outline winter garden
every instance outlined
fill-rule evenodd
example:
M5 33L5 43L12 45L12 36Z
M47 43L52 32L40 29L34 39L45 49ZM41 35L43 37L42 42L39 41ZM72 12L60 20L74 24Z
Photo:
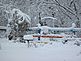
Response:
M8 20L7 25L5 26L1 26L0 24L0 61L81 61L81 27L77 27L80 26L75 23L77 21L72 21L71 24L70 24L66 21L69 25L65 24L68 26L62 25L63 23L59 25L59 23L55 21L59 20L58 19L57 15L55 18L55 13L52 12L52 16L48 15L49 16L40 16L44 13L41 14L42 11L43 13L42 8L40 11L40 7L43 7L44 3L47 4L50 4L47 2L45 0L43 4L43 0L39 3L39 6L37 10L38 10L37 12L38 14L35 14L33 11L31 11L32 6L30 8L29 13L33 12L32 16L30 15L29 15L21 10L17 8L12 8L8 6L7 8L5 5L6 9L4 7L3 9L6 16ZM68 8L68 6L66 7L62 5L61 5L59 0L55 0L56 3L54 3L55 4L60 7L65 9L65 10L71 13L72 14L70 11L67 10L72 9ZM76 8L76 4L74 5L75 11L77 11ZM70 4L74 4L73 0L72 0ZM35 7L34 11L37 8L34 6L38 6L36 5L32 5ZM68 16L65 12L65 15L69 17L72 20L69 15ZM76 18L79 18L76 13ZM48 7L51 9L53 9L53 7ZM36 2L36 3L40 1L37 0ZM38 16L38 19L37 19L36 15ZM35 21L36 19L39 21ZM55 10L58 11L60 10ZM52 4L54 4L52 3L50 3ZM47 5L45 6L47 7ZM49 6L51 5L48 5Z

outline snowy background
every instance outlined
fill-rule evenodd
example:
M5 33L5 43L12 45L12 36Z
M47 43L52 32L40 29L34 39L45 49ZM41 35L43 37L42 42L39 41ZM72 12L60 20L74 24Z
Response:
M54 26L58 27L59 26L64 26L68 27L72 25L70 24L73 23L73 22L77 24L77 27L81 27L80 23L81 25L81 3L80 5L81 1L81 0L0 0L0 25L6 25L7 22L10 15L9 12L14 8L16 8L20 10L24 13L29 15L30 16L32 21L30 22L34 23L30 25L35 26L37 25L35 24L37 24L39 20L38 21L39 17L43 18L41 17L47 17L48 16L53 17L58 19L54 21L54 25ZM47 19L49 20L46 19L45 21L45 19L40 22L51 22L47 25L53 26L51 24L53 23L52 20L53 19Z
M76 25L76 27L81 27L81 0L0 0L0 25L3 26L7 26L9 20L11 20L11 18L12 14L11 14L13 9L16 8L14 9L19 9L20 11L28 15L29 15L29 16L31 19L31 24L32 22L31 26L37 26L36 23L37 25L39 21L42 25L43 25L47 24L48 26L55 27L70 27L72 23L75 23ZM53 20L55 19L41 19L44 17L52 17L57 19ZM79 32L78 31L78 35L81 35Z
M60 27L62 28L71 27L74 22L75 25L73 25L76 28L81 28L81 0L0 0L0 61L81 61L81 40L77 40L75 37L76 40L70 40L64 44L63 45L63 40L56 39L59 41L53 40L43 39L43 38L41 39L46 41L39 41L39 42L36 40L30 42L29 48L27 43L22 43L18 41L17 37L19 37L23 35L27 34L27 29L30 27L34 27L38 25L36 24L40 23L40 24L45 26L46 25L48 26L57 28ZM81 30L80 30L74 35L77 35L77 37L81 37ZM13 38L12 40L8 40L8 36L10 35L14 37ZM35 31L31 32L31 31L28 33L36 33ZM71 31L71 37L73 33ZM54 35L54 32L50 32L53 33ZM39 28L40 26L40 25L38 26ZM46 32L47 28L45 31ZM67 35L67 32L66 33Z

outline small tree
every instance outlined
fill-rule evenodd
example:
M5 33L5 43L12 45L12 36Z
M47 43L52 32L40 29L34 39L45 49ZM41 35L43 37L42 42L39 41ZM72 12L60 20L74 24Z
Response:
M23 36L26 32L27 27L29 27L30 23L30 19L31 21L30 17L18 9L12 9L10 13L11 14L11 18L10 16L8 23L11 28L10 35L12 35L15 40L17 38L15 37Z

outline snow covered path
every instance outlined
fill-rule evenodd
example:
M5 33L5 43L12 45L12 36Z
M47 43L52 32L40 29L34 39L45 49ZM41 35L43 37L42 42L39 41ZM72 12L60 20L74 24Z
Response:
M27 45L28 44L18 43L13 43L9 42L8 44L8 42L4 42L3 44L2 42L2 49L0 51L0 61L81 61L81 53L80 55L81 50L81 46L77 46L72 44L72 42L68 42L67 44L63 44L60 42L53 42L53 44L52 45L48 44L47 44L43 46L38 46L37 48L33 47L28 48Z

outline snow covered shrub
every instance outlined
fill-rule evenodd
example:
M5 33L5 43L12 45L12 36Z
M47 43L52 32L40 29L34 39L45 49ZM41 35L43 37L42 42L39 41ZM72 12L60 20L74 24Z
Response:
M18 37L23 36L25 34L26 34L27 27L31 26L30 25L30 22L31 20L29 16L18 9L12 9L10 13L11 14L11 18L10 16L8 23L11 28L10 34L11 33L10 35L15 36L11 39L14 39Z

